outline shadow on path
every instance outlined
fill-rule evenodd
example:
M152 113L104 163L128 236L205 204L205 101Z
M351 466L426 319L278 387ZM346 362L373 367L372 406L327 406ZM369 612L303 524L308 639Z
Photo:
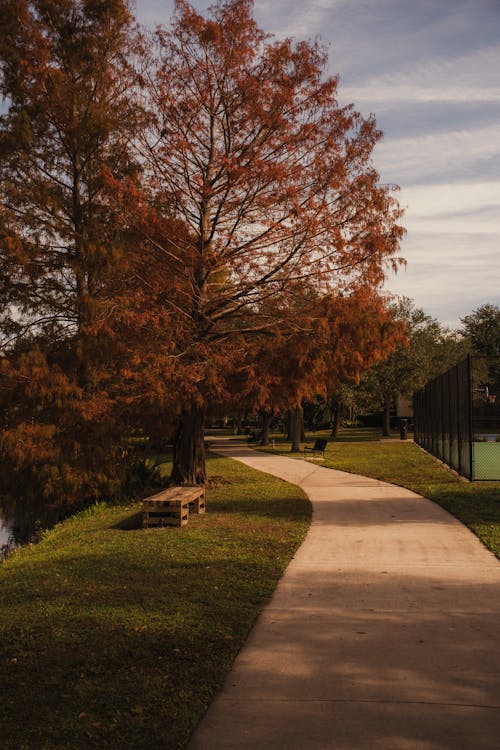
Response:
M192 738L188 750L246 750L434 750L498 750L500 733L500 653L497 647L500 616L500 564L463 525L436 504L399 487L285 457L253 451L246 446L220 440L211 449L303 487L313 504L313 520L308 534L237 659L225 685Z

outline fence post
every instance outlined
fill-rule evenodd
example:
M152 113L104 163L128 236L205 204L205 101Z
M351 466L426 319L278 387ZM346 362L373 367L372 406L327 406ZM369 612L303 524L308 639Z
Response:
M467 381L468 385L467 390L467 400L469 443L469 451L470 469L469 478L472 482L474 478L473 453L473 426L472 403L472 391L473 387L472 376L472 361L471 354L467 354Z
M458 472L460 476L462 473L462 435L460 417L460 400L459 396L460 392L459 375L459 368L458 363L455 367L456 383L456 402L457 434L458 462Z

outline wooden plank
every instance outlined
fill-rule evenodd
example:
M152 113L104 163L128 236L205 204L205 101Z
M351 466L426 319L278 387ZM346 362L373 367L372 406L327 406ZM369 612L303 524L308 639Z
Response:
M184 525L188 523L189 514L187 508L174 513L157 513L145 512L143 515L143 527L147 528L150 526L161 526L165 525L174 526Z
M204 513L206 509L204 493L203 495L195 499L189 503L189 509L191 513L195 513L197 514Z
M143 509L146 510L156 511L160 513L163 509L166 510L180 508L188 508L189 504L188 500L144 500L142 504Z
M189 486L177 486L175 487L170 487L156 494L144 499L150 501L165 501L175 499L187 499L191 501L204 494L205 490L203 486L197 486L193 487Z

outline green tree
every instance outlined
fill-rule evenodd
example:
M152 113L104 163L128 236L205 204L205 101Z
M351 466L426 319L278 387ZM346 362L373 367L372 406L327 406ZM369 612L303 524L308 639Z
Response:
M466 339L470 342L472 353L478 356L487 357L496 357L500 355L500 307L493 304L485 304L475 309L471 314L461 319L462 327L461 332Z
M414 305L411 299L404 297L392 306L394 318L404 322L406 329L406 342L401 343L389 357L366 372L362 379L358 395L365 407L371 402L373 408L383 408L384 413L383 426L383 435L390 436L390 415L391 407L398 395L410 397L428 381L446 370L464 356L467 350L467 344L458 334L445 328L436 320Z
M461 319L462 326L461 332L469 346L472 354L472 372L476 397L483 388L486 395L492 387L497 394L500 381L500 308L493 304L485 304L475 309L470 315Z

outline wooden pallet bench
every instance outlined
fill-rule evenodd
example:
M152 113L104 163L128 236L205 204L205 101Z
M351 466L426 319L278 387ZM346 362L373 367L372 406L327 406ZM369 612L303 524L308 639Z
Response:
M143 529L152 526L183 526L188 523L189 513L205 513L205 488L201 486L175 486L143 500Z

